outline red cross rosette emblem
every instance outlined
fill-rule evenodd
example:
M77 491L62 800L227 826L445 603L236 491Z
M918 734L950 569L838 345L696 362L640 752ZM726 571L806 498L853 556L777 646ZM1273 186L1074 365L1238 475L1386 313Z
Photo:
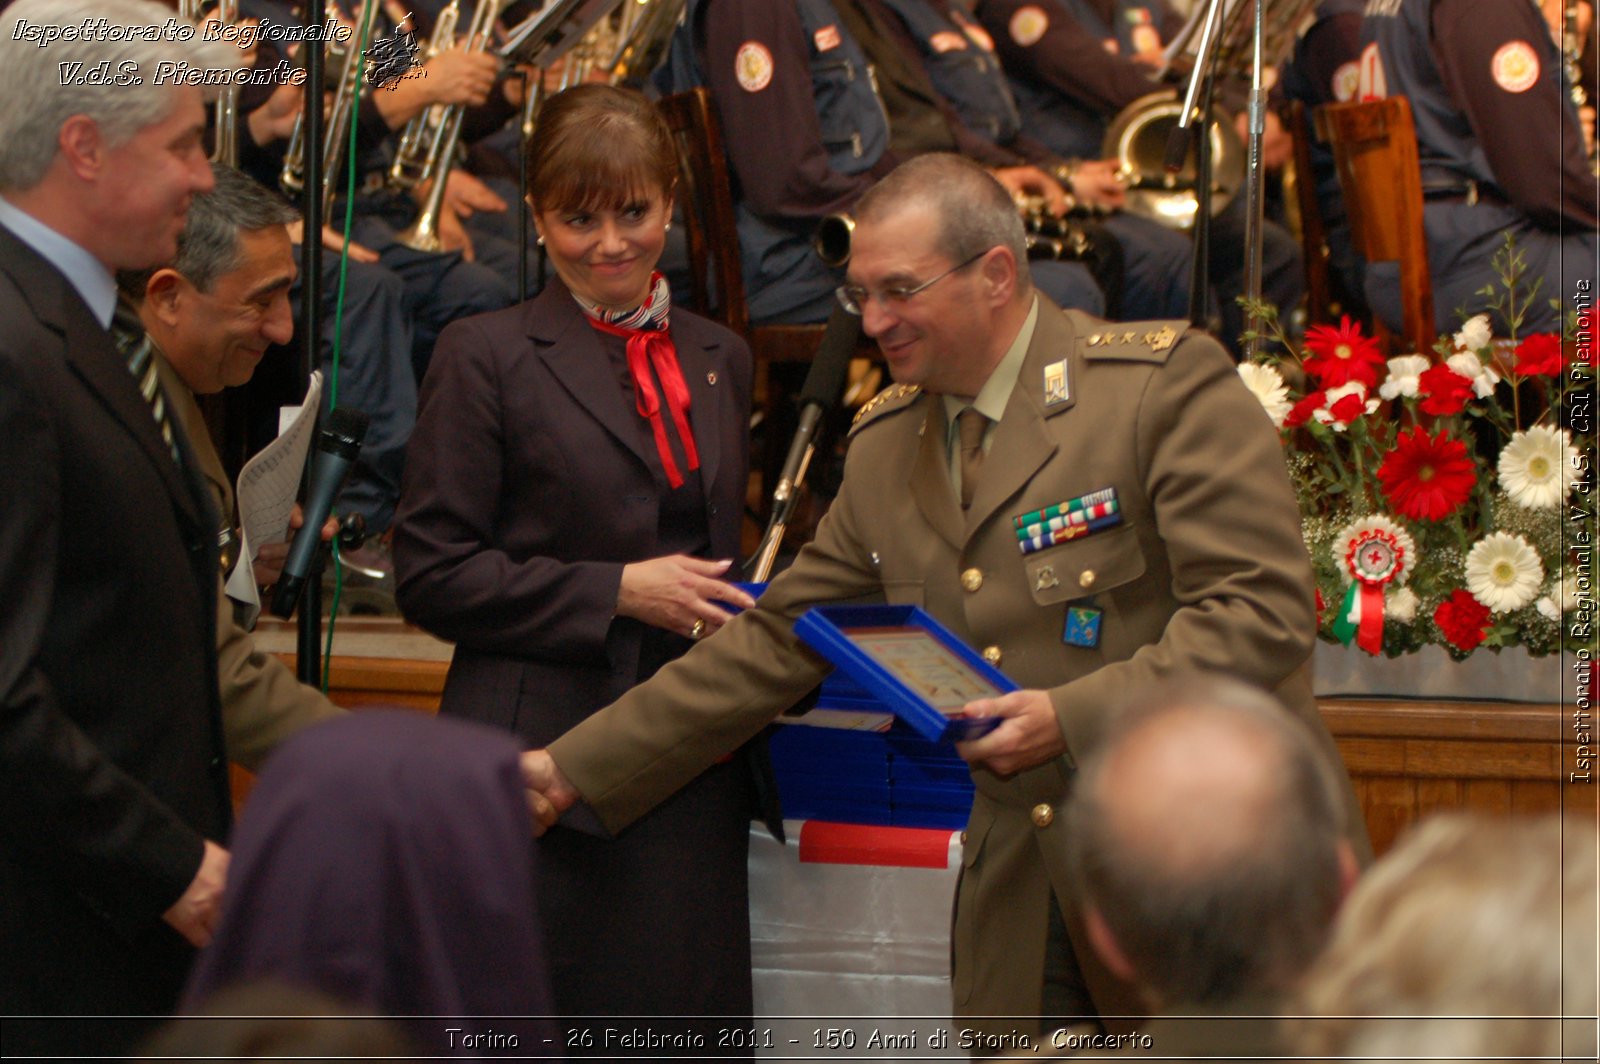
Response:
M1333 630L1347 646L1353 639L1363 650L1375 655L1381 652L1386 589L1404 584L1415 561L1416 550L1413 538L1394 521L1381 515L1371 515L1351 523L1339 535L1340 553L1349 585Z

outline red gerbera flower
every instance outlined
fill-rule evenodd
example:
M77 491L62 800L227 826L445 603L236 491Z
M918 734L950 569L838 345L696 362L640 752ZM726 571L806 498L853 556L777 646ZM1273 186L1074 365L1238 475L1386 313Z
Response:
M1290 411L1285 416L1283 424L1285 428L1291 429L1300 427L1308 421L1314 412L1322 407L1325 401L1325 393L1319 390L1309 394L1294 404Z
M1359 324L1344 316L1339 327L1317 326L1307 331L1303 347L1317 357L1305 361L1305 369L1325 388L1335 388L1352 380L1358 380L1375 389L1386 366L1386 360L1374 340L1362 335Z
M1434 620L1449 642L1460 650L1471 651L1481 643L1485 636L1491 612L1489 608L1479 601L1466 589L1457 589L1452 595L1437 606L1434 613Z
M1419 427L1398 435L1395 448L1386 455L1377 472L1384 493L1397 513L1414 520L1439 520L1467 502L1476 481L1476 470L1464 444L1442 431L1433 437Z
M1366 400L1364 394L1351 393L1340 398L1329 409L1329 414L1334 418L1335 422L1347 425L1363 415L1366 410Z
M1555 376L1561 374L1563 363L1560 339L1552 333L1542 333L1529 336L1519 343L1515 351L1516 359L1514 371L1517 375Z
M1428 414L1439 416L1453 415L1461 411L1472 394L1472 381L1450 369L1447 365L1441 363L1431 367L1419 376L1419 393L1423 397L1419 407Z

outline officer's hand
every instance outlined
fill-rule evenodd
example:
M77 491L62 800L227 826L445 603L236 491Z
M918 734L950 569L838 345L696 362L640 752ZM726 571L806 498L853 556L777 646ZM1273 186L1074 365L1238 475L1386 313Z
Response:
M985 766L996 773L1005 776L1052 761L1066 752L1066 744L1054 709L1047 692L1034 689L1012 692L995 699L981 699L970 703L962 710L967 716L1003 718L1001 724L993 731L979 739L956 744L957 753L971 764Z
M304 515L300 503L296 502L293 506L290 517L288 531L284 540L277 543L268 543L260 546L252 565L253 576L259 588L273 587L281 577L293 536L304 525ZM321 531L321 541L328 544L338 532L339 526L338 519L330 515Z
M553 825L561 813L575 803L579 795L546 750L538 749L525 752L521 758L521 768L526 794L533 820L533 833L537 837L543 834L548 827Z
M1062 217L1070 207L1070 200L1067 193L1058 182L1036 167L1030 166L992 168L989 172L1004 186L1014 199L1021 197L1035 197L1043 199L1047 213L1053 217Z
M679 554L627 565L623 568L616 610L617 615L634 618L656 627L695 639L708 635L731 619L728 613L712 603L722 601L744 608L754 606L754 600L744 591L720 579L729 570L731 559L712 561Z
M419 80L432 102L451 105L462 104L476 106L484 103L493 87L498 70L498 59L487 52L466 52L457 47L442 52L424 64L425 76Z
M1100 160L1088 160L1079 163L1072 174L1071 193L1081 201L1100 207L1115 209L1123 207L1126 199L1126 186L1117 162L1112 159Z

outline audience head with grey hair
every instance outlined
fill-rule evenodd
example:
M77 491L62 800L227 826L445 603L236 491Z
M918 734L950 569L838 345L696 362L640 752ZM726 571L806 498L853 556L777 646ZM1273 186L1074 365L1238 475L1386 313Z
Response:
M1082 763L1067 814L1068 862L1078 886L1091 941L1111 970L1137 984L1156 1010L1226 1010L1239 1001L1274 1002L1289 992L1322 945L1341 900L1356 875L1356 860L1346 839L1339 780L1307 730L1268 693L1231 679L1196 676L1146 692L1114 718L1102 745Z
M858 201L846 284L839 289L842 301L862 318L862 330L877 341L894 380L938 394L974 397L1021 331L1034 305L1023 226L1007 192L984 168L960 156L934 153L904 162Z
M1452 813L1437 815L1414 828L1367 873L1348 899L1323 955L1307 976L1299 1004L1294 1047L1305 1054L1382 1060L1419 1057L1459 1059L1596 1059L1597 971L1597 841L1593 820L1555 815L1513 818Z
M88 251L108 269L135 268L171 258L189 197L210 186L203 146L205 116L201 88L177 84L163 62L218 69L240 67L242 53L232 45L204 41L169 8L150 0L17 0L0 15L0 177L0 197Z
M194 198L172 264L155 269L120 272L117 279L125 297L138 307L147 332L181 378L195 393L208 394L246 383L269 346L289 342L294 332L289 293L297 271L287 226L299 216L282 198L232 168L212 163L215 188Z

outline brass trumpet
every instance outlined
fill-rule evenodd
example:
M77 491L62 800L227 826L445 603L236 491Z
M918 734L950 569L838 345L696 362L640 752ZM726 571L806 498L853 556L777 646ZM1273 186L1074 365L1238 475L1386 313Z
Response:
M214 103L213 147L209 160L235 168L238 166L238 106L239 86L231 82L220 90ZM178 0L178 16L182 20L200 27L203 15L203 0ZM225 25L233 25L239 21L239 0L219 0L213 19Z
M360 69L360 61L371 33L378 0L364 0L357 22L360 32L347 43L340 80L325 128L324 145L323 206L325 212L331 210L343 149L348 133ZM306 145L303 114L296 117L280 177L280 186L291 195L299 195L304 189ZM307 85L307 92L318 92L320 87Z
M409 189L431 177L433 143L449 107L443 104L432 104L406 123L401 134L388 176L389 184L394 188ZM425 64L453 44L460 13L459 0L453 0L441 12L422 58Z
M421 161L419 181L432 181L415 223L396 237L400 243L417 251L436 252L444 250L438 228L448 176L455 159L466 105L457 104L444 108L432 136L428 153ZM482 52L488 47L501 0L478 0L463 48L470 52ZM451 8L458 8L457 0L452 0ZM440 35L436 31L434 38L439 41Z

